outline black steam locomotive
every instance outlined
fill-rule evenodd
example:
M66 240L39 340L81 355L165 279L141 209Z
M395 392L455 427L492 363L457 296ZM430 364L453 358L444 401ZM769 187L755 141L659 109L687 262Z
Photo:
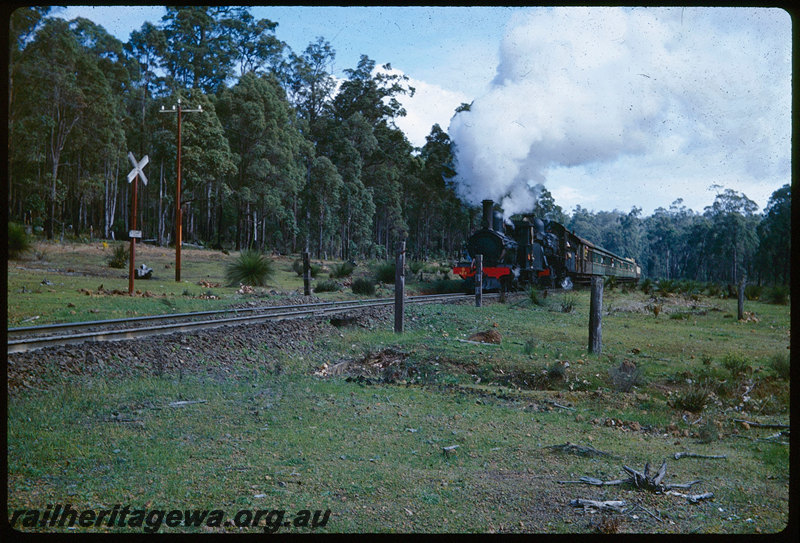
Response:
M473 288L476 270L475 257L482 254L483 290L512 290L529 285L570 289L576 283L588 283L592 276L614 276L623 282L637 282L641 275L641 269L633 259L620 257L579 237L560 224L528 215L509 223L505 223L501 213L493 211L493 201L483 200L483 227L472 234L466 244L466 260L457 264L452 272L467 281L467 291Z

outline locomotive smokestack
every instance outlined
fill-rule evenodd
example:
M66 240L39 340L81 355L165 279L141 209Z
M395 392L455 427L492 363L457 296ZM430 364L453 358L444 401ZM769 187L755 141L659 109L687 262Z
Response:
M482 201L483 209L483 216L482 216L484 227L490 230L494 229L493 228L493 200L487 199Z

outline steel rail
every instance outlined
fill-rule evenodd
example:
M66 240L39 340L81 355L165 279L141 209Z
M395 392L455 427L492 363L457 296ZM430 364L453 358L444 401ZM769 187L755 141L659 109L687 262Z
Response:
M257 308L248 308L153 316L124 319L113 319L80 323L67 323L63 325L46 325L13 329L17 332L32 333L48 330L68 330L70 324L79 329L112 324L127 324L150 321L203 316L241 311L250 312L261 310L260 314L201 320L193 320L156 325L111 329L105 329L66 334L24 337L7 341L8 354L33 350L49 346L75 344L91 341L113 341L197 330L256 323L268 321L319 316L372 307L389 306L394 305L394 299L376 299L319 303L282 306L264 306ZM445 295L411 296L406 298L406 303L434 303L438 301L470 300L471 295L451 294ZM487 297L495 297L499 295L483 295Z
M274 306L263 306L239 308L231 308L182 313L150 315L145 316L66 323L56 323L32 326L7 328L8 337L21 336L53 330L79 330L85 328L117 324L123 325L149 321L168 321L183 318L191 319L205 316L220 315L231 313L245 313L277 311L285 309L316 308L320 307L361 304L378 302L386 300L385 298L372 298L374 299L320 302L305 304L294 304ZM446 299L451 298L456 299L466 296L461 294L443 294L441 295L428 295ZM423 299L426 296L408 296L406 300Z

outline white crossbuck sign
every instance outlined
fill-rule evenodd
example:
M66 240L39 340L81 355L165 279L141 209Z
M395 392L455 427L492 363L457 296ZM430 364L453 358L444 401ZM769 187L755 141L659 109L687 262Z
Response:
M133 170L127 175L127 180L129 183L138 175L144 184L147 185L148 181L144 173L143 168L148 164L149 160L148 154L144 156L141 161L137 162L132 152L128 152L128 157L133 166Z

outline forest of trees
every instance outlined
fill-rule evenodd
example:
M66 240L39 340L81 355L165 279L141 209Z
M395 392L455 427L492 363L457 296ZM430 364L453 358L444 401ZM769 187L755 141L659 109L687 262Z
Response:
M146 237L164 245L174 241L177 137L176 104L203 111L182 114L182 199L184 240L214 247L292 253L308 248L317 258L351 259L388 257L395 242L405 238L410 258L458 258L464 242L479 220L479 210L459 201L453 185L453 145L446 131L434 124L423 148L414 148L394 122L405 113L399 99L414 92L406 78L375 70L375 62L365 55L338 83L330 71L336 53L322 36L298 54L276 37L276 22L254 19L247 7L169 7L159 24L146 23L124 43L88 19L64 20L50 16L49 8L23 8L13 11L9 22L8 211L10 221L25 223L49 239L61 236L126 239L130 201L128 152L149 157L148 186L139 186L140 227ZM591 212L578 206L570 216L559 207L546 189L540 189L535 212L560 222L582 236L616 253L637 259L646 276L736 282L742 273L761 283L789 283L791 195L788 182L773 194L763 214L745 195L720 186L715 202L701 213L686 208L680 199L644 218L639 207L628 212Z

